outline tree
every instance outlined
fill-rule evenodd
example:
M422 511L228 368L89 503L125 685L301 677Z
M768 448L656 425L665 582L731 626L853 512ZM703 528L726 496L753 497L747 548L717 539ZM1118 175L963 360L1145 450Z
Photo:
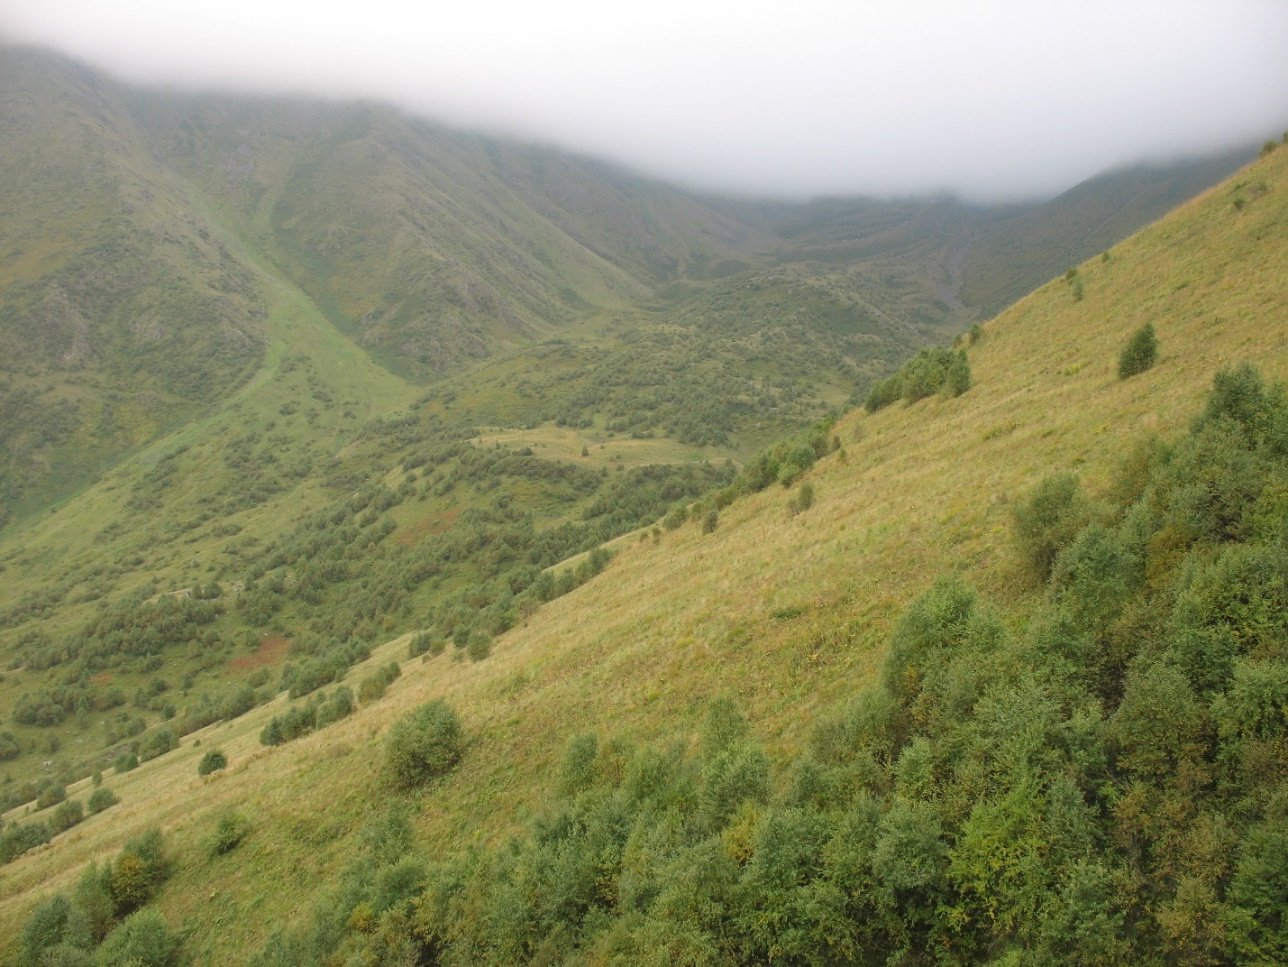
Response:
M385 767L390 780L396 785L407 788L422 784L451 770L461 758L463 745L462 732L459 720L453 709L443 699L437 699L422 706L396 723L391 729L386 740Z
M1120 355L1118 367L1118 376L1123 379L1145 372L1154 365L1157 355L1157 339L1152 323L1147 323L1134 333Z

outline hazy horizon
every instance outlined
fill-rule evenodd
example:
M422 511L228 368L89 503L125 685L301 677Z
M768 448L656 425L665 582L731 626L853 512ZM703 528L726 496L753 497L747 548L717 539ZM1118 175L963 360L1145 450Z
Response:
M381 101L435 121L580 152L700 191L767 197L953 195L972 202L1047 198L1107 169L1205 155L1277 137L1288 124L1287 4L1275 1L1106 3L1095 0L1074 10L1037 10L1015 2L801 3L787 13L754 3L725 15L721 6L664 2L612 11L570 2L536 8L507 4L435 15L383 0L363 4L226 2L217 8L179 8L154 0L105 7L85 0L11 0L0 14L0 39L54 49L131 83L185 90Z

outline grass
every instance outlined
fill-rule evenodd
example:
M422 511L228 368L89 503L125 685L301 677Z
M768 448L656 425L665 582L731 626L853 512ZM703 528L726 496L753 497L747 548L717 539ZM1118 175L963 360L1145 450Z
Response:
M195 737L228 751L231 768L202 782L192 742L110 784L123 802L6 868L0 894L0 936L13 937L27 912L48 891L68 886L86 862L108 856L129 836L150 824L165 827L179 863L156 905L172 924L189 928L195 963L233 963L311 901L319 883L345 865L362 822L391 797L378 778L380 737L397 717L421 702L444 696L460 713L470 744L452 777L413 797L417 833L433 852L453 852L476 843L498 843L546 802L566 741L584 730L642 740L692 737L706 700L721 693L734 697L772 753L784 760L800 748L816 715L871 681L893 617L938 574L956 572L1000 603L1009 621L1022 622L1031 597L1008 543L1009 507L1053 469L1074 469L1096 493L1133 443L1149 433L1175 434L1192 418L1216 369L1252 359L1270 379L1288 379L1283 323L1288 304L1288 153L1277 152L1239 176L1266 183L1266 191L1236 210L1224 184L1113 250L1111 259L1078 266L1086 297L1075 303L1057 278L990 323L970 354L975 386L962 397L845 416L835 428L844 446L808 473L817 497L811 510L789 517L787 491L775 486L725 508L712 535L690 523L656 541L624 541L606 572L498 639L486 662L411 661L383 699L328 729L274 750L255 748L257 729L283 700ZM1154 369L1125 383L1114 369L1122 340L1147 320L1157 328L1161 355ZM221 810L234 804L256 827L235 854L212 861L201 846ZM373 662L402 647L394 641Z

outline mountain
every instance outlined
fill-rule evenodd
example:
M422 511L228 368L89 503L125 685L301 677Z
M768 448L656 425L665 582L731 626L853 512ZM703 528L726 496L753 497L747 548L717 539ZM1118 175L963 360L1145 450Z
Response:
M710 401L737 432L799 399L773 368L803 332L855 336L886 311L911 350L935 331L912 311L927 289L873 293L859 283L875 263L821 260L820 250L861 247L847 226L876 219L866 202L791 214L772 231L749 223L743 269L667 279L618 246L619 269L653 294L553 334L415 388L317 304L327 290L300 273L319 235L189 174L268 280L265 363L221 408L132 456L62 507L6 539L5 702L60 721L14 726L23 763L40 740L61 774L29 789L87 800L93 765L120 801L6 864L0 923L10 951L81 941L67 912L107 896L101 928L146 901L107 945L178 934L196 962L605 962L887 958L1088 962L1276 960L1281 952L1283 816L1283 395L1268 384L1286 379L1288 149L1279 148L1138 234L1072 267L964 339L972 382L967 392L847 414L757 455L727 448L743 468L696 461L719 447L629 413L633 400L659 415L669 401L652 366L687 371L692 393L715 377L702 363L726 336L684 351L708 325L742 340L735 358L775 393ZM436 781L407 789L384 766L389 732L441 697L463 730ZM1158 334L1156 365L1127 380L1116 373L1121 349L1148 322ZM874 255L918 265L921 235L893 227ZM1012 529L1025 515L1055 557L1050 576ZM30 828L63 807L17 800L5 819ZM935 230L951 236L957 209L928 203ZM198 761L217 748L229 765L199 776ZM751 319L791 317L772 340ZM163 864L155 846L129 840L160 828ZM307 716L314 732L281 742ZM347 715L341 683L360 693ZM93 758L110 731L112 759Z
M355 353L410 385L427 385L500 363L519 386L547 380L550 353L606 360L608 388L551 387L541 417L581 423L611 396L612 424L722 445L742 457L776 434L818 418L926 342L952 334L1059 268L1093 253L1221 172L1230 159L1095 181L1049 205L977 210L948 200L821 200L802 206L701 197L594 160L450 129L374 104L165 93L133 89L64 58L28 48L6 48L0 81L6 146L0 154L0 301L1 523L22 521L80 490L123 457L224 406L270 366L274 310L284 292L314 324L342 335ZM735 415L726 404L691 406L687 429L679 429L655 376L645 377L644 404L630 396L642 344L693 393L752 401ZM805 351L770 373L746 356L783 344ZM499 421L516 411L512 391L504 389L479 417Z
M1050 278L1108 248L1136 230L1229 175L1252 159L1255 152L1250 146L1205 157L1164 164L1132 166L1106 172L1077 185L1049 201L991 225L974 238L962 264L960 298L987 316L995 314L1030 291L1033 278Z

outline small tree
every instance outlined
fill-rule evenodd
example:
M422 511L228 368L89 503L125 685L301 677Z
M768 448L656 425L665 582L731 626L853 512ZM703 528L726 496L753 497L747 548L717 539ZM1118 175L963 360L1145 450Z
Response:
M461 726L454 710L443 699L437 699L422 706L396 723L389 731L385 749L385 770L394 785L409 788L424 783L451 770L461 758L463 743Z
M1118 373L1120 378L1125 379L1144 372L1155 364L1157 353L1157 339L1152 323L1147 323L1135 332L1119 356Z
M95 814L102 811L119 802L119 798L107 787L100 787L92 792L88 800L88 809L91 814Z
M197 771L199 775L204 776L226 768L228 764L226 755L220 750L212 749L205 753L198 765Z

